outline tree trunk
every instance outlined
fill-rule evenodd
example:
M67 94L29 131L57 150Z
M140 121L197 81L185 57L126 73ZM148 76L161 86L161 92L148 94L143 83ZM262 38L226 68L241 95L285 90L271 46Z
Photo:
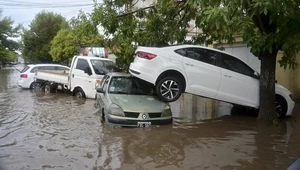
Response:
M278 118L277 117L276 115L275 102L275 80L276 60L277 52L273 51L273 53L268 55L263 56L259 59L261 59L261 65L260 86L260 101L259 114L257 118L258 123L259 122L268 123L272 123L274 119Z

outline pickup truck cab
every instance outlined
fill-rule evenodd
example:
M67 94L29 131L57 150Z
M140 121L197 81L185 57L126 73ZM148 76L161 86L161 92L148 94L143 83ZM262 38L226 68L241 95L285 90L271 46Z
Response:
M83 56L74 56L69 71L59 71L41 70L37 70L35 76L35 80L45 92L53 92L57 90L68 90L72 92L72 94L78 97L88 98L95 99L96 97L96 89L100 84L102 79L106 73L113 72L118 72L120 71L117 67L112 60L104 58Z

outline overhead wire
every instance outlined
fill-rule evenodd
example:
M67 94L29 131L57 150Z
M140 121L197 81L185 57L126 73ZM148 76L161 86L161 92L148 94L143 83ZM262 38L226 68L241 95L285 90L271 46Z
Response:
M70 17L75 15L78 14L78 10L89 11L96 6L95 5L94 1L90 3L86 1L88 0L60 0L59 2L55 2L55 0L53 0L50 2L39 2L27 0L8 0L10 1L4 0L0 0L0 9L14 9L25 10L37 8L50 9L60 9L73 8L77 8L81 7L83 8L77 10L67 11L66 10L65 14L64 11L57 12L66 17ZM32 20L25 20L21 22L18 23L28 23ZM100 5L99 1L100 0L96 1L96 4Z
M0 0L0 8L7 9L16 9L41 8L67 8L80 7L93 6L96 4L92 3L88 3L85 1L74 1L51 3L45 3L22 1L14 1L12 0L8 1L4 0Z

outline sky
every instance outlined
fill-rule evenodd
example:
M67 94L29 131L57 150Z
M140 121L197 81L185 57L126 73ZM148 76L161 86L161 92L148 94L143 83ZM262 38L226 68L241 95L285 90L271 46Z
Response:
M27 29L30 23L33 19L34 19L35 15L43 10L50 11L57 13L59 13L63 16L67 18L68 20L72 18L72 17L76 17L80 9L81 9L86 13L90 13L93 11L93 7L94 3L93 0L0 0L0 7L3 11L2 16L9 16L15 23L16 24L22 24Z

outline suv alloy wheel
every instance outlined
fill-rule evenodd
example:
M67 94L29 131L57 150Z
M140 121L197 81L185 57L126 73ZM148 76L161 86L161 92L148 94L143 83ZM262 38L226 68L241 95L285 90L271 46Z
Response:
M183 86L179 79L176 77L166 77L162 79L161 79L156 86L156 92L158 96L160 99L161 100L165 102L172 102L177 100L180 96L183 90Z

